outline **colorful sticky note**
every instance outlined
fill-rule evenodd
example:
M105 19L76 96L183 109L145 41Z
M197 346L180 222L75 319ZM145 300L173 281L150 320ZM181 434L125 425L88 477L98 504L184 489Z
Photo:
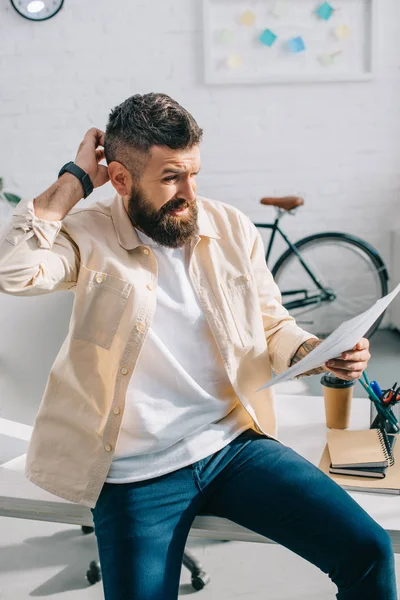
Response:
M318 59L321 65L325 67L326 67L330 66L334 64L334 59L332 55L333 54L326 54L318 57Z
M338 52L327 54L322 55L317 58L322 66L327 67L334 65L338 57L341 53L341 51L338 51Z
M247 10L241 15L240 19L240 23L243 25L250 27L254 24L255 20L255 15L251 10Z
M282 18L287 16L290 10L290 6L288 2L284 0L278 0L275 4L271 12L271 14L275 16L277 18Z
M331 17L333 15L334 9L328 2L324 2L324 3L320 5L316 12L318 16L322 19L326 21L328 21Z
M265 45L269 47L273 45L277 38L277 34L276 36L270 29L265 29L259 37L260 41Z
M241 56L239 55L230 55L227 59L227 66L231 69L236 69L241 67L242 66L243 60Z
M299 53L305 51L306 47L303 39L300 35L299 37L293 38L288 41L288 45L290 52L295 53Z
M234 39L234 33L235 32L225 29L218 32L217 37L218 42L222 44L227 44L231 43Z
M349 38L351 32L349 27L345 25L340 25L335 28L334 33L337 39L340 40L344 40Z
M325 67L331 66L335 63L334 58L332 55L333 54L326 54L318 57L318 59L321 65Z

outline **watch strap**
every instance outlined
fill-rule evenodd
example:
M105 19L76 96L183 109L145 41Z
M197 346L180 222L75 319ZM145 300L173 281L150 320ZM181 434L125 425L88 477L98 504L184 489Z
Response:
M81 168L72 161L70 161L63 166L58 174L58 178L66 172L68 172L72 174L78 178L82 185L84 194L84 199L91 194L94 188L93 184L88 174Z

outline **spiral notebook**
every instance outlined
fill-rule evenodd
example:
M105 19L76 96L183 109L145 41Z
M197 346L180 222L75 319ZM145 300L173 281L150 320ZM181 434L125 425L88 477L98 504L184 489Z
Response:
M378 429L354 430L343 430L333 429L327 432L327 441L332 464L332 468L364 468L387 467L392 466L394 461L392 451L393 437L390 442L388 436L384 430Z
M394 443L398 436L389 434L389 440L392 440L394 465L384 468L386 472L386 476L380 479L357 475L351 474L334 474L329 471L331 463L328 444L326 444L318 467L339 485L345 489L351 491L367 492L389 494L400 494L400 443Z

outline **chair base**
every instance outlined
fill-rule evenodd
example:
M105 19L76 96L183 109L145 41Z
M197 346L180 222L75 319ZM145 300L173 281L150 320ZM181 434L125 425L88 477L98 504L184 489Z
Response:
M185 550L183 557L182 564L188 569L191 574L191 583L193 588L198 591L204 588L210 581L210 576L204 571L200 562L194 557L192 553L187 550ZM101 567L99 562L94 560L89 564L89 569L86 573L86 578L90 585L93 585L102 580L101 571ZM87 535L94 532L94 528L89 526L81 526L82 534Z

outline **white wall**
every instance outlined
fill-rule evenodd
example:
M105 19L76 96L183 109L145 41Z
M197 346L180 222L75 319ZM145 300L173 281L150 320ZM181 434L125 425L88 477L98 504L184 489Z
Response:
M378 47L378 76L374 82L299 85L208 87L202 83L201 0L97 0L93 2L65 0L65 6L55 18L43 23L32 23L18 16L7 0L0 0L0 174L5 178L8 189L29 198L52 184L61 165L74 158L80 140L90 126L104 128L110 109L132 94L159 91L168 93L191 111L205 132L198 192L236 205L254 219L272 218L272 209L260 207L257 199L264 194L303 194L307 203L295 219L286 218L285 228L296 237L324 229L339 229L359 234L377 246L389 263L390 253L389 232L396 216L400 182L400 120L397 113L400 88L400 3L396 0L386 0L380 4ZM65 333L72 297L57 294L45 298L25 299L0 296L0 372L1 384L0 415L31 423L36 412L51 363ZM108 185L94 194L87 202L112 192ZM48 329L45 336L38 328Z

